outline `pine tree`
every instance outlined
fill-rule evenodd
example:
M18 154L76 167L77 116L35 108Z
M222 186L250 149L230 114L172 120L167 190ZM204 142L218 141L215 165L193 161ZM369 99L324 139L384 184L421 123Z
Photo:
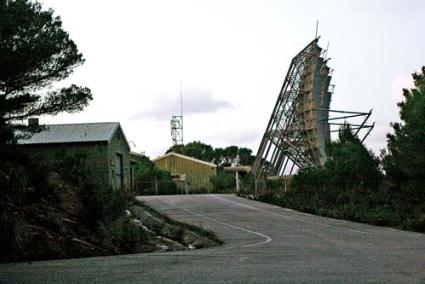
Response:
M89 88L73 85L55 90L50 89L51 84L66 78L71 74L74 68L82 64L84 60L75 43L69 38L69 34L62 29L62 23L60 18L53 15L53 10L42 10L41 3L25 0L0 0L0 144L10 143L14 136L14 129L29 130L20 122L25 118L47 114L56 114L60 112L73 112L82 110L92 98Z
M399 103L401 122L391 123L395 134L388 134L388 153L384 159L384 168L393 183L399 185L408 182L418 183L422 184L425 183L425 65L420 73L413 74L415 88L409 90L403 88L403 95L405 100Z
M425 231L425 126L425 67L422 68L421 72L412 74L415 87L409 90L403 88L403 95L405 100L399 103L401 122L391 123L395 133L387 135L388 148L388 152L383 159L383 165L388 181L394 208L397 213L398 219L402 222L404 227L410 229Z

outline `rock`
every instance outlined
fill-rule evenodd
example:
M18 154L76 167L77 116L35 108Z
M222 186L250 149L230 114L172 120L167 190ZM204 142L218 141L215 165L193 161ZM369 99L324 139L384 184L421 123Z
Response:
M203 248L217 245L216 242L193 231L178 224L170 224L165 220L152 215L140 206L134 206L130 208L131 213L137 218L132 221L138 226L143 226L148 229L146 230L157 235L156 239L154 243L161 251L166 249L160 245L168 246L168 250L178 250Z
M156 246L159 247L161 251L166 251L170 248L168 246L159 244Z

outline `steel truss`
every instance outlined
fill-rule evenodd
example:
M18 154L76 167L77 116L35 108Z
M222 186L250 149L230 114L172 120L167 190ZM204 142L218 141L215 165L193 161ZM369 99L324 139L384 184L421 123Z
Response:
M172 116L172 118L170 122L171 129L171 133L173 145L183 145L183 116L181 115L179 116Z
M375 121L371 124L367 124L367 122L370 117L372 113L372 109L368 112L343 111L339 110L323 109L316 109L317 111L321 111L331 113L336 113L349 114L341 116L329 118L322 121L327 121L330 126L342 126L348 123L350 126L352 131L355 131L353 135L357 135L360 139L362 143L368 136L374 127L375 125ZM348 122L347 119L352 119L356 117L363 117L362 123L358 124ZM360 138L360 131L363 129L367 129L366 133ZM330 132L339 132L339 129L331 129ZM343 121L345 122L328 122L331 121Z
M292 59L291 63L259 148L253 167L253 172L256 177L265 176L281 176L292 172L296 168L316 167L323 165L326 160L325 145L330 138L331 131L330 126L335 124L329 120L346 119L350 117L365 116L363 123L354 126L357 134L360 129L369 128L368 132L362 141L366 138L373 126L365 124L371 112L367 113L339 111L330 110L329 108L334 85L330 85L332 70L327 65L326 53L318 45L319 38L316 38ZM329 118L329 112L346 113L346 116L338 118Z

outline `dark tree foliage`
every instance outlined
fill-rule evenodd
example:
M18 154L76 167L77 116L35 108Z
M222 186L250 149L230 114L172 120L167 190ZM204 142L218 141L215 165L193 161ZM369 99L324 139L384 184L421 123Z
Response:
M212 161L216 164L220 164L220 163L222 160L224 156L224 148L215 148L214 151L214 157Z
M214 156L213 157L214 154L212 146L203 143L199 141L195 141L185 145L184 149L185 155L206 161L210 161L212 160Z
M167 152L173 152L178 153L192 157L198 159L206 161L212 161L214 158L214 152L212 146L201 142L199 141L195 141L188 143L185 145L176 145L170 148Z
M385 194L381 189L382 177L379 167L379 160L369 151L365 147L353 133L348 125L341 127L338 141L328 143L326 148L328 159L322 168L308 168L295 175L292 181L291 190L286 193L277 201L282 205L306 212L333 217L378 224L387 224L389 220ZM274 201L269 195L264 198L272 199L267 201Z
M382 174L379 169L379 161L372 152L366 149L357 136L354 135L348 124L340 129L338 141L328 144L326 148L327 155L329 158L325 164L324 168L330 175L328 182L339 186L343 188L352 188L356 187L363 188L376 189L380 184L382 180Z
M252 165L256 157L252 155L252 150L251 150L247 148L235 146L233 145L234 146L229 146L223 149L219 148L215 149L216 154L215 155L215 160L217 164L224 166L229 166L233 163L236 162L242 165Z
M223 149L223 155L222 159L226 160L224 161L228 163L229 163L237 158L238 154L238 147L236 146L229 146Z
M374 156L372 152L368 151L358 138L352 132L349 126L347 125L340 128L338 141L327 143L326 150L328 158L323 168L310 168L302 171L294 177L293 186L297 188L303 188L304 186L321 187L328 188L330 191L337 190L345 194L348 193L353 196L354 191L364 189L377 190L382 180L382 174L379 169L379 160ZM313 181L320 178L320 182Z
M255 158L254 154L253 156L252 154L252 150L247 148L241 147L238 149L238 153L240 160L240 164L243 165L253 165Z
M403 183L411 181L420 182L425 182L425 65L420 73L415 73L413 76L415 86L412 90L403 89L403 94L405 101L398 103L400 110L400 118L402 122L391 123L395 134L388 134L388 154L384 158L384 167L389 177L395 184L399 185Z
M217 175L210 178L210 181L213 187L213 192L218 193L230 193L234 192L235 182L235 173L231 172L226 172L223 170L218 170Z
M242 165L252 165L255 158L252 154L252 150L242 147L234 146L229 146L225 148L214 148L210 145L203 143L199 141L195 141L189 143L185 145L176 145L171 147L167 152L174 152L189 156L198 159L209 162L213 162L218 165L223 166L229 166L239 158L239 163Z
M0 0L0 128L0 144L10 143L13 137L13 129L24 127L17 122L31 116L36 116L44 114L56 114L60 112L73 112L82 110L92 98L90 89L74 85L56 90L46 89L54 82L67 78L72 72L75 67L82 64L84 60L76 45L69 37L68 33L62 29L62 23L59 17L55 17L52 10L44 11L39 3L26 0Z
M425 67L422 67L421 73L417 73L413 74L415 88L409 90L403 88L403 95L405 100L399 103L401 122L393 123L394 134L387 134L388 149L388 153L383 155L383 166L388 180L394 207L397 213L397 218L404 221L405 227L425 231L425 125Z
M177 185L172 179L170 172L156 168L155 165L148 157L144 156L142 160L137 164L136 173L136 185L140 194L177 194ZM158 191L157 193L155 187L157 187Z

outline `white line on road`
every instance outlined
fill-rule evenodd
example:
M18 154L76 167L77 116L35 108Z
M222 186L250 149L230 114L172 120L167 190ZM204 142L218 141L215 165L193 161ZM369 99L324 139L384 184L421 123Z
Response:
M262 209L248 205L234 201L226 199L222 197L215 195L211 195L211 196L224 201L234 204L238 206L243 207L262 212L277 216L282 217L289 220L293 220L306 223L315 225L320 226L336 228L340 229L344 229L352 232L364 234L372 234L369 232L351 229L349 228L344 228L332 225L318 223L309 221L302 219L287 216L277 213Z
M246 245L243 247L250 247L262 245L272 242L272 238L266 235L259 232L254 231L247 229L234 225L221 221L217 220L199 213L195 212L185 208L180 207L172 203L162 199L159 199L162 201L172 206L187 212L189 213L216 223L230 227L234 229L257 235L258 236L265 238L265 241L264 241L257 243Z

